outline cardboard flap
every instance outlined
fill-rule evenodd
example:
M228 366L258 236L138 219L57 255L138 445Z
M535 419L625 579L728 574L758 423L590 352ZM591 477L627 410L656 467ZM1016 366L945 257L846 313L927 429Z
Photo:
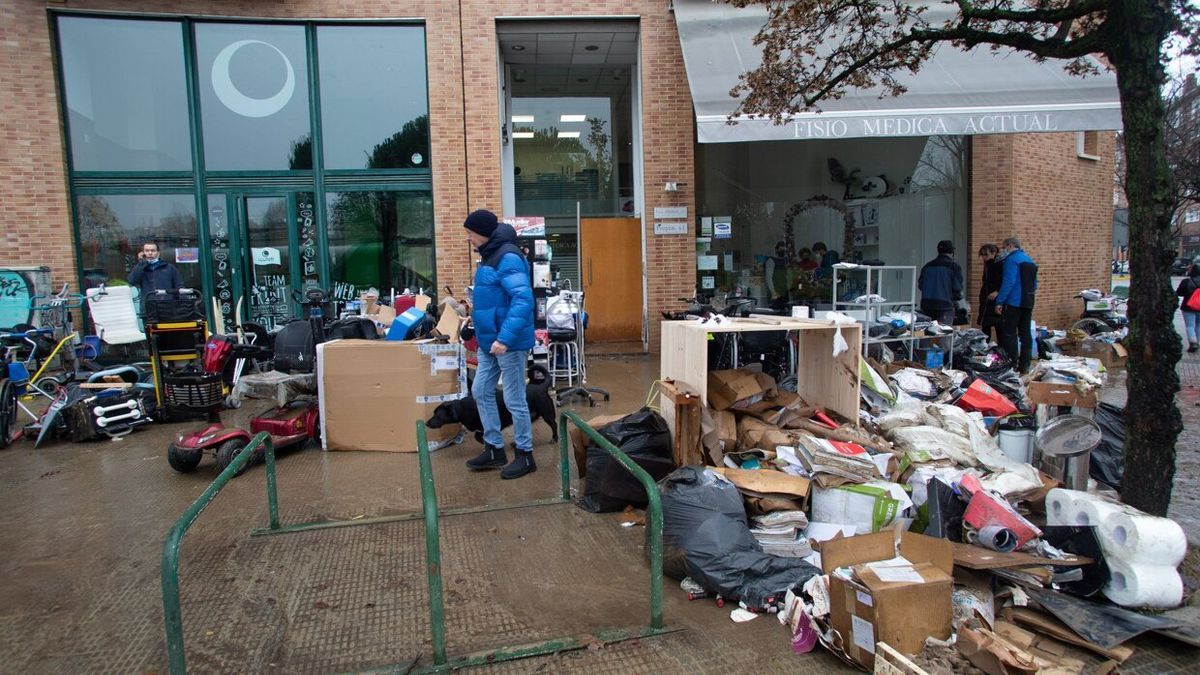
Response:
M860 535L843 539L837 539L824 542L821 548L822 569L827 574L841 567L847 567L862 563L893 558L896 554L894 531L886 530L877 533Z
M900 552L902 556L914 563L928 562L948 575L953 575L954 557L954 546L950 541L904 531L900 538Z
M774 390L774 381L761 373L748 370L723 370L710 372L708 376L708 403L714 410L725 410L741 403L741 407L747 407L760 401Z
M894 588L899 588L914 585L915 581L885 581L880 578L875 570L864 566L855 567L855 573L864 586L874 592L884 591ZM918 563L913 562L912 568L922 579L923 583L952 582L952 577L931 563L924 562Z
M761 494L779 494L790 495L806 499L810 486L810 481L805 478L784 473L773 469L751 470L735 469L715 466L712 470L722 474L739 488L743 488Z

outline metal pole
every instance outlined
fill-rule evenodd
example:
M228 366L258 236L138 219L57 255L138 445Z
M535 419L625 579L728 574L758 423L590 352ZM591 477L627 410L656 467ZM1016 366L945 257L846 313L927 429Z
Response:
M258 448L265 445L269 457L273 452L268 434L264 432L254 437L250 442L192 504L176 522L167 535L162 552L160 573L163 592L163 607L168 659L168 670L173 675L183 675L186 671L182 619L179 592L178 557L182 539L190 527L202 512L223 488L250 460Z
M431 468L425 425L419 419L416 423L426 541L427 569L430 605L431 631L435 664L443 664L447 661L445 639L444 608L443 603L437 504L434 481Z
M560 413L560 431L569 420L598 446L607 452L639 480L647 494L647 523L650 539L650 629L661 629L663 625L662 608L663 551L662 534L663 525L661 499L655 482L648 473L627 455L592 428L574 412L563 409Z
M563 501L570 501L569 452L570 441L568 431L568 426L565 419L560 416L558 423L558 431L560 451L561 485L561 497Z
M273 446L268 437L265 444L266 482L269 516L269 530L279 530L280 526L277 493L277 485L276 464Z

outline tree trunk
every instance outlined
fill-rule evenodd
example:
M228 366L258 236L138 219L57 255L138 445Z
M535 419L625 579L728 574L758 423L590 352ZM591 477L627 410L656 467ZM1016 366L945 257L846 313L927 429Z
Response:
M1156 515L1167 515L1175 469L1175 443L1183 425L1174 400L1180 384L1175 367L1181 355L1181 342L1173 324L1176 301L1168 270L1175 253L1169 249L1173 196L1172 177L1167 160L1164 136L1165 111L1161 89L1167 77L1159 56L1172 20L1168 3L1122 0L1112 3L1113 10L1106 23L1116 27L1108 55L1117 72L1123 120L1127 166L1126 192L1129 203L1130 298L1128 308L1130 323L1126 419L1127 430L1121 498L1130 505Z

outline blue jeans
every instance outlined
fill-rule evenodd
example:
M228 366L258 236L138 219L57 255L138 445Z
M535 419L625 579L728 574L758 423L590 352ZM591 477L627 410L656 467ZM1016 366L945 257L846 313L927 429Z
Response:
M1200 342L1200 312L1184 310L1182 311L1188 343L1195 343Z
M503 400L513 419L515 448L519 451L532 452L533 445L531 420L526 399L526 369L527 351L509 351L498 357L480 350L478 354L478 366L471 390L484 428L484 443L497 448L505 447L501 423L496 400L496 383L503 373Z

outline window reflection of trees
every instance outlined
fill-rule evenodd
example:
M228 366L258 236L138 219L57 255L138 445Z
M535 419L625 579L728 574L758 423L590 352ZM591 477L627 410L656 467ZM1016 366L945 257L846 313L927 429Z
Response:
M329 194L328 237L334 282L339 282L339 295L350 297L358 290L373 287L386 291L392 287L432 289L435 283L432 230L432 204L428 193L355 191ZM403 125L403 129L374 147L366 163L369 169L413 166L412 158L415 153L426 158L428 147L428 116L423 115Z
M191 248L197 246L197 220L195 214L174 201L174 197L121 196L115 197L84 195L76 200L79 229L79 242L85 287L95 287L102 283L124 284L129 272L137 261L137 253L144 241L158 241L164 261L175 263L175 248ZM200 281L198 265L177 264L186 285L199 287ZM170 209L164 216L148 208L145 202L154 203L162 210ZM115 205L109 200L121 200L125 209ZM119 214L121 210L130 214L124 221Z

